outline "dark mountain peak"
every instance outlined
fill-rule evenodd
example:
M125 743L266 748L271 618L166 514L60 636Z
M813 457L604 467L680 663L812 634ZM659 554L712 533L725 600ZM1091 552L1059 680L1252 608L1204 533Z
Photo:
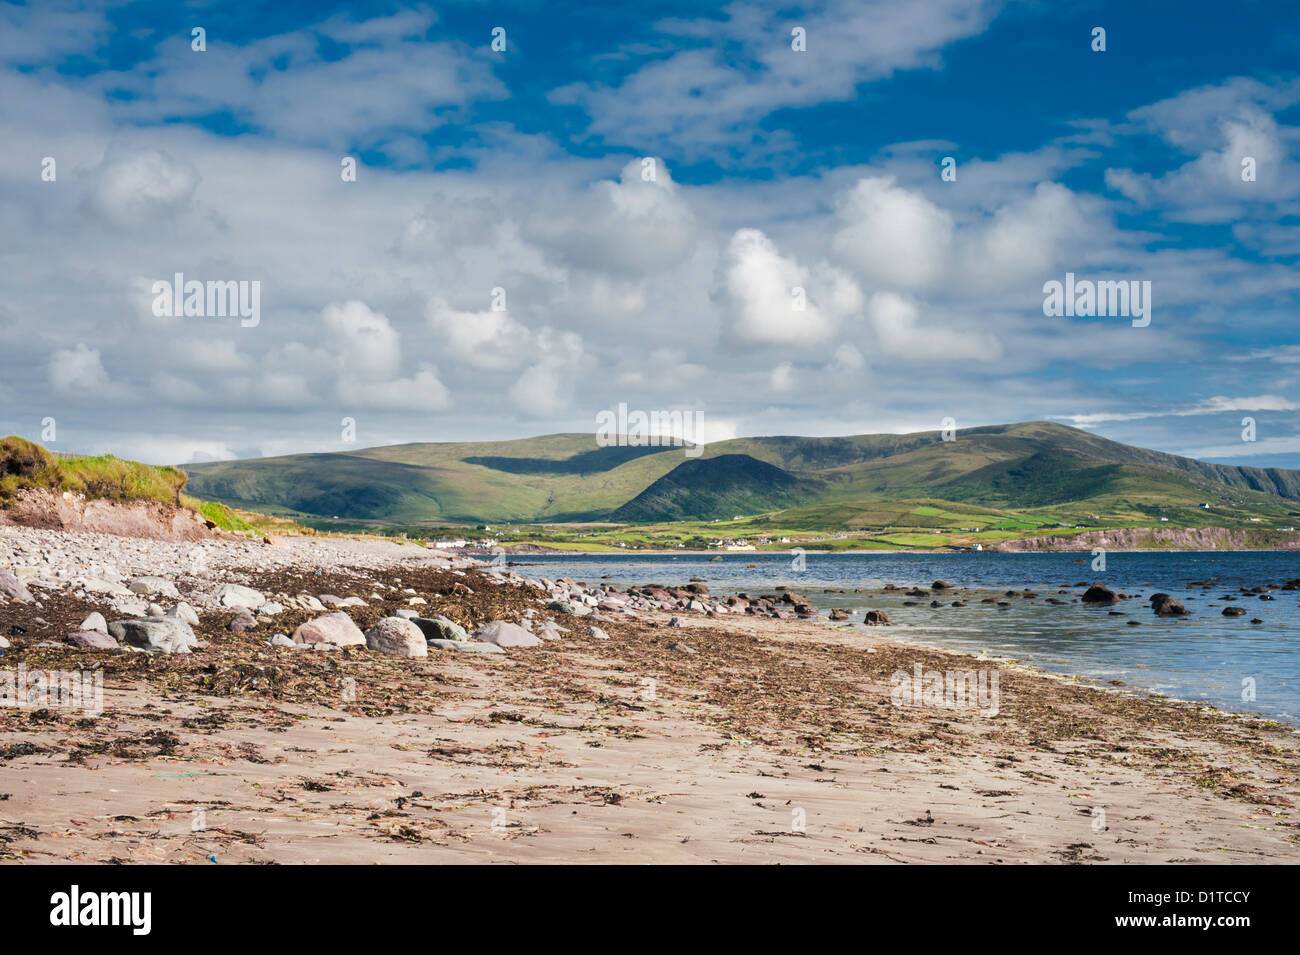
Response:
M783 469L745 454L734 453L686 460L611 514L609 519L617 521L729 519L737 515L750 515L794 506L819 490L822 482L798 477Z

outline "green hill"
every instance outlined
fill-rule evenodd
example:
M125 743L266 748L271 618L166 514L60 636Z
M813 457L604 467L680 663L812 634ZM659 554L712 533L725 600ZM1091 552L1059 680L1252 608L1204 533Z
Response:
M818 438L787 436L736 439L710 444L694 459L675 447L598 447L593 434L559 434L512 441L408 444L351 451L186 465L191 492L240 507L296 516L414 526L438 523L729 520L738 515L826 507L825 513L870 512L881 502L936 500L953 512L987 509L1017 512L1048 509L1051 523L1126 524L1165 520L1179 526L1246 524L1250 519L1286 521L1300 515L1300 471L1216 465L1126 445L1064 425L1041 421L966 429L944 442L939 432Z
M818 495L822 482L798 477L780 468L744 454L726 454L713 457L686 460L608 516L611 521L627 523L712 519L722 515L740 515L782 510L796 506Z

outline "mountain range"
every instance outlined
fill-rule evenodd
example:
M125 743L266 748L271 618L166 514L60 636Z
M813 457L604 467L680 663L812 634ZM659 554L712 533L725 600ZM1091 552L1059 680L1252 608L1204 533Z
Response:
M939 431L818 438L790 436L739 438L690 449L666 446L598 446L593 433L551 435L510 441L406 444L365 449L183 465L191 494L239 507L308 518L334 518L398 525L495 522L536 523L710 521L778 512L823 513L831 525L882 502L935 501L998 511L1046 513L1061 520L1116 524L1151 523L1162 519L1181 526L1219 525L1300 517L1300 471L1215 464L1118 443L1092 433L1050 422L1035 421L960 430L948 441Z

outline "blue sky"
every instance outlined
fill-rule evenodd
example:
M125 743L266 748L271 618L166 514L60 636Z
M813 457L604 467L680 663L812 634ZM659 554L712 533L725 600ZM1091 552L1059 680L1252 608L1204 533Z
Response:
M170 461L343 448L340 420L355 418L359 444L508 437L590 429L604 408L695 409L710 436L898 431L1050 418L1136 444L1233 463L1299 466L1300 278L1300 14L1291 3L1069 4L928 0L905 4L831 1L797 6L767 3L618 5L488 4L0 4L0 257L0 428L38 438L47 417L58 424L54 447ZM200 280L259 281L260 322L153 315L151 285L178 272ZM1092 280L1151 282L1152 320L1045 317L1042 286L1069 273ZM356 183L339 178L342 157L360 161ZM940 179L943 157L956 160L956 181ZM191 28L206 30L206 51L191 49ZM806 31L806 51L791 50L792 28ZM1242 441L1242 418L1256 420L1255 442ZM1106 51L1092 50L1093 28L1106 29ZM495 27L505 29L506 50L489 48ZM41 179L45 158L57 161L55 181Z

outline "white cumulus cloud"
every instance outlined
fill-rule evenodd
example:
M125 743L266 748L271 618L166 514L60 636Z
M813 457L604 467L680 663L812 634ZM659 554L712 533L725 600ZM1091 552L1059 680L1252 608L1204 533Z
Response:
M755 229L741 229L734 233L726 249L719 267L719 286L715 293L725 311L729 333L737 342L747 345L784 345L805 346L823 342L833 334L838 318L856 308L861 302L860 292L852 281L836 270L822 267L816 275L792 258L784 256L764 233Z

